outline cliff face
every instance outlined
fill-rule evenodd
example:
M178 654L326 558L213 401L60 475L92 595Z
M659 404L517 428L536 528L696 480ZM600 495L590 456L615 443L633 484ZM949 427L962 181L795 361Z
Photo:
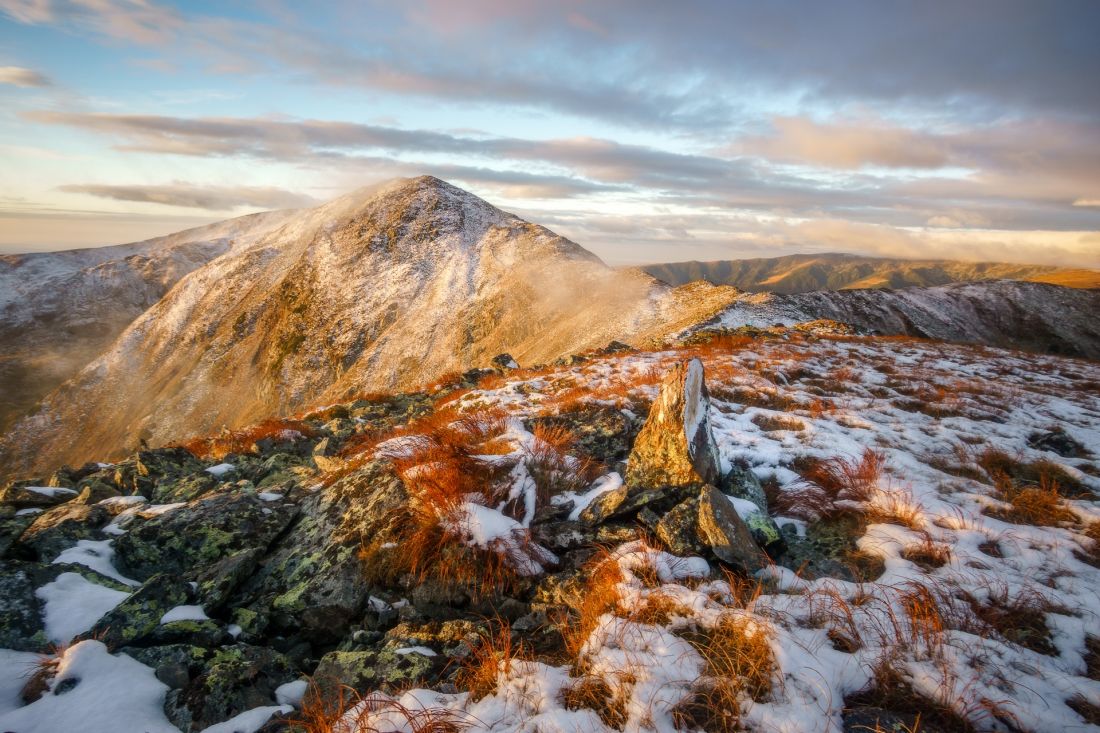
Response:
M620 340L651 339L714 314L733 297L729 289L697 284L680 293L642 274L615 271L579 246L542 227L524 221L438 179L422 177L363 190L285 219L276 227L190 273L126 329L109 350L46 399L41 409L15 426L4 445L8 474L51 464L107 457L143 438L157 444L368 391L412 387L452 371L487 363L492 356L506 350L527 365Z

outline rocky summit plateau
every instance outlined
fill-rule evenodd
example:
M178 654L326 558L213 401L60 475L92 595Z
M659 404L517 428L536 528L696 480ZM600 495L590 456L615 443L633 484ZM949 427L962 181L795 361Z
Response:
M502 731L906 731L1100 731L1100 290L1060 285L1057 269L954 266L828 258L763 265L613 269L575 243L428 175L361 190L314 208L258 214L128 246L0 258L4 396L0 428L0 730L15 733L322 733Z

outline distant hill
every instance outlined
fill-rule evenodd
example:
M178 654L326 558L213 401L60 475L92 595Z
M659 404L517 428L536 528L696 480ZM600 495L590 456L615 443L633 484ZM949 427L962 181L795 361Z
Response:
M1100 288L1100 271L1062 268L1054 266L943 260L915 260L879 258L837 253L789 255L783 257L701 262L692 261L646 265L638 269L674 286L702 279L717 285L729 285L748 292L771 292L785 294L844 289L923 287L965 282L1005 279L1041 282L1077 288Z

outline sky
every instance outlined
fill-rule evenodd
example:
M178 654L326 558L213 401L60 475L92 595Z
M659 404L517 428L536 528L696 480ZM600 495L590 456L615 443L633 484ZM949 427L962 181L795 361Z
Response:
M0 0L0 254L131 242L255 211L309 206L388 178L431 173L568 237L614 264L758 257L831 250L885 256L1026 262L1100 268L1100 3L1093 0L745 1L411 0L406 2L247 0L175 3L152 0Z

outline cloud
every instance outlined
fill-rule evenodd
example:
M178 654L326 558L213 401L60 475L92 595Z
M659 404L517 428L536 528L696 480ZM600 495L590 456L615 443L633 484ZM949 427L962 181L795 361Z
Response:
M143 45L163 44L173 39L187 25L182 16L170 7L146 0L0 0L0 10L14 20L24 24L61 24L114 40L125 41Z
M170 184L149 185L72 184L60 186L60 190L70 193L81 193L112 200L151 203L215 211L226 211L241 207L268 209L298 208L317 204L316 199L279 188L238 186L234 187L202 186L180 182Z
M774 129L769 135L744 137L735 147L746 153L767 158L771 160L812 164L834 168L858 168L864 166L923 168L941 168L949 163L949 148L941 138L914 130L881 122L819 123L806 118L792 117L778 117L773 120Z
M6 84L24 88L46 87L52 85L52 81L45 75L41 73L27 68L15 66L0 66L0 84Z

